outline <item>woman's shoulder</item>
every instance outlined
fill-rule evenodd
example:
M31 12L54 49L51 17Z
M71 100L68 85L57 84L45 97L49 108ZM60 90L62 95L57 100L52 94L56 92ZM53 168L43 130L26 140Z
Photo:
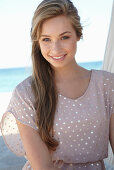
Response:
M113 98L114 101L114 73L108 72L110 71L100 70L94 70L95 72L95 80L96 84L104 90L107 95L108 92L108 95L112 98Z
M33 80L32 76L30 76L28 77L22 81L17 85L15 89L28 89L32 88L32 80Z
M103 70L99 70L93 69L94 72L96 77L104 80L104 81L107 80L113 80L114 78L114 73L108 72L110 71Z
M26 100L30 100L32 103L34 101L34 97L32 89L32 83L33 79L32 76L30 76L28 77L18 84L14 89L12 93L12 97L16 98L19 97L17 98L22 98Z

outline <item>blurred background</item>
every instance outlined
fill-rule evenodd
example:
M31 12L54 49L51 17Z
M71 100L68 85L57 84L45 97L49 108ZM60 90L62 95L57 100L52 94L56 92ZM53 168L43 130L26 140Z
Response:
M35 10L38 5L42 0L35 0L37 1L29 0L0 0L0 92L11 92L17 84L31 74L31 42L30 37L31 21ZM79 64L88 69L101 69L104 56L105 49L108 33L111 15L112 6L113 0L98 0L94 1L88 0L85 1L81 0L71 0L77 8L79 12L81 18L81 22L83 27L83 40L78 41L78 50L76 56L76 60Z

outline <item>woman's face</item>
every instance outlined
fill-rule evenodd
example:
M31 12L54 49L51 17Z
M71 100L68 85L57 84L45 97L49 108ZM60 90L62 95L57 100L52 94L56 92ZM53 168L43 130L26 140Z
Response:
M61 15L47 20L43 23L41 33L39 40L40 49L43 56L54 68L63 67L67 66L69 64L73 64L71 63L75 61L75 55L77 47L77 42L79 39L76 35L76 33L70 22L70 20L65 16Z

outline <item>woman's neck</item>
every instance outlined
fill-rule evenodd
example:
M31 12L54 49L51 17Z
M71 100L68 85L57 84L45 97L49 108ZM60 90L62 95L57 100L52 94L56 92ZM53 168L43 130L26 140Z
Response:
M55 75L55 82L58 83L63 82L67 82L72 81L76 79L81 79L79 78L83 77L83 74L86 69L85 69L81 67L75 62L76 63L72 63L72 65L69 65L63 68L58 68L54 69Z

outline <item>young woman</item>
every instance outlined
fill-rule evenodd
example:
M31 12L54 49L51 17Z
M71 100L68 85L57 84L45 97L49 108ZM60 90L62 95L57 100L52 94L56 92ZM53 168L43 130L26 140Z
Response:
M82 27L80 23L80 18L76 9L70 0L44 0L37 8L33 16L31 33L32 47L33 75L29 77L18 85L13 92L11 100L6 112L3 116L1 124L1 130L6 143L15 154L19 156L25 156L28 160L23 169L24 170L30 169L39 170L59 170L57 169L66 170L105 170L103 159L107 157L108 151L108 145L109 139L114 152L114 74L101 70L88 70L80 66L76 63L75 56L77 49L77 43L82 37Z

